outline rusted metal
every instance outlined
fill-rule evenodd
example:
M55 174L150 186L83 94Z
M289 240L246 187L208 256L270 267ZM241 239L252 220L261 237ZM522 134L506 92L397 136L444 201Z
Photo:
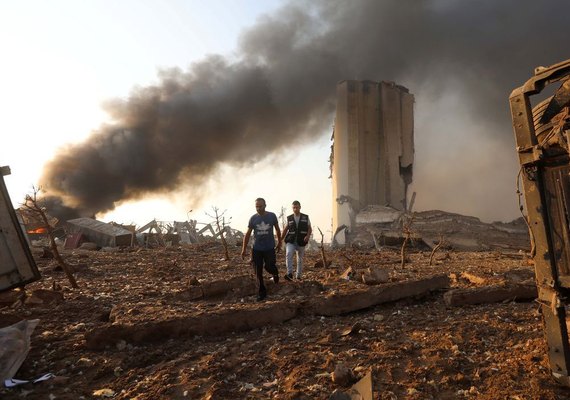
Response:
M514 90L510 97L510 103L513 125L520 165L529 227L536 251L534 256L536 281L538 288L538 301L541 306L550 366L553 375L560 383L570 386L570 346L566 321L566 307L569 301L570 287L570 152L568 144L569 130L567 106L570 101L570 59L549 67L540 67L535 70L535 75L522 86ZM547 86L562 81L561 86L554 95L532 108L530 97L538 94Z

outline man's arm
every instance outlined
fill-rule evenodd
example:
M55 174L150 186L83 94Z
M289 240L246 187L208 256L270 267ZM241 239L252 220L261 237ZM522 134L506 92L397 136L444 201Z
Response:
M242 245L242 249L241 254L242 258L245 258L247 245L248 245L252 230L252 228L248 228L248 229L244 237Z
M276 224L275 227L278 243L277 246L277 251L280 251L282 240L281 231L278 224Z
M284 239L286 236L289 230L289 226L287 225L286 225L282 233L281 237L284 241Z
M312 226L309 218L308 221L308 229L307 234L304 238L304 242L307 243L309 242L312 232Z

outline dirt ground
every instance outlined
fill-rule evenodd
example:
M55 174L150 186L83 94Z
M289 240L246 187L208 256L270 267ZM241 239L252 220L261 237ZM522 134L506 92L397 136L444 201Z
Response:
M307 252L303 281L268 283L269 296L262 302L256 302L255 285L250 265L239 257L239 248L231 248L232 259L225 262L219 243L152 249L130 248L113 251L65 250L65 260L74 267L80 289L72 289L54 260L40 257L41 251L33 250L43 278L25 288L28 295L39 289L62 292L63 300L30 297L25 303L0 304L0 327L25 319L40 319L31 339L32 348L15 378L30 379L49 372L57 376L47 381L0 389L1 399L86 399L111 397L117 399L328 399L335 390L344 390L370 370L373 379L373 399L570 399L570 390L560 386L551 378L539 309L534 301L447 307L443 299L445 290L504 283L509 271L533 272L523 253L482 252L478 253L437 252L434 266L429 265L430 252L409 253L409 262L401 269L399 252L395 249L362 251L352 249L331 251L327 254L334 264L326 268L315 266L320 257L319 251ZM304 312L316 298L354 293L356 297L369 287L358 280L359 273L367 268L387 268L391 285L444 274L449 277L450 287L340 315L321 315L317 312ZM349 371L345 380L332 380L332 373L343 366ZM340 276L350 265L357 273L350 281ZM481 280L474 283L461 274L467 271ZM278 258L281 275L285 270L283 253Z

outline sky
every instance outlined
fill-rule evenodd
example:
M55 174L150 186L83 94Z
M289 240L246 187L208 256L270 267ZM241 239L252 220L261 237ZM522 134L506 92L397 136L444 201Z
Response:
M245 231L257 197L265 197L268 210L278 213L297 199L314 224L330 239L332 194L329 173L330 139L334 123L335 85L343 79L390 80L407 87L415 97L415 157L413 191L417 192L415 211L439 209L478 217L486 221L514 219L520 215L515 192L518 167L508 105L508 94L531 76L535 66L553 64L569 57L567 46L570 28L566 20L570 6L565 0L533 1L529 0L479 1L428 0L422 2L393 0L263 0L178 0L18 1L0 0L0 125L1 133L0 164L11 166L12 174L4 178L15 206L38 184L55 198L96 213L99 220L141 225L152 220L168 221L192 219L210 223L213 206L224 212L232 227Z
M155 1L57 1L52 2L36 1L0 1L0 40L4 62L0 63L0 106L3 111L0 123L3 141L0 151L0 164L10 166L12 174L4 178L15 207L37 186L44 164L64 145L82 141L108 117L101 105L111 98L125 98L134 87L156 83L158 69L178 66L182 68L211 54L223 54L231 57L242 29L255 23L257 17L278 7L280 1L230 0L204 2L191 0L159 2ZM153 219L161 221L183 221L189 218L205 223L212 222L213 207L219 208L230 221L231 227L246 231L249 216L255 213L254 199L263 195L266 199L267 208L279 215L283 206L291 213L291 202L296 199L302 201L304 211L312 215L314 223L325 232L330 229L331 195L328 160L330 149L330 130L320 138L303 143L306 148L287 154L276 155L275 159L251 168L235 169L223 167L207 187L183 188L169 195L159 194L148 199L118 206L114 211L97 217L102 220L143 225ZM197 205L190 199L192 191L206 191L208 195Z

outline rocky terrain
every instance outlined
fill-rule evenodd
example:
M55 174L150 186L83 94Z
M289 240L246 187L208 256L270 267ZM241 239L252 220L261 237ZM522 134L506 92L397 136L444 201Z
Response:
M522 252L437 252L430 266L430 252L412 252L402 269L399 249L364 250L346 249L326 252L333 264L324 268L318 251L308 252L303 281L268 283L269 295L265 301L257 303L255 283L250 264L240 258L238 247L230 249L231 260L223 260L223 249L217 242L154 249L138 248L63 251L66 262L73 266L79 289L72 289L55 261L34 248L43 279L26 287L26 292L13 291L0 294L0 328L25 319L40 319L31 337L31 349L15 378L29 380L50 372L56 376L45 381L0 389L1 399L326 399L345 391L370 372L374 399L564 399L570 397L570 391L551 379L539 307L531 298L508 298L481 304L452 304L447 297L452 290L501 287L532 281L533 267ZM278 256L280 272L284 274L284 254Z

